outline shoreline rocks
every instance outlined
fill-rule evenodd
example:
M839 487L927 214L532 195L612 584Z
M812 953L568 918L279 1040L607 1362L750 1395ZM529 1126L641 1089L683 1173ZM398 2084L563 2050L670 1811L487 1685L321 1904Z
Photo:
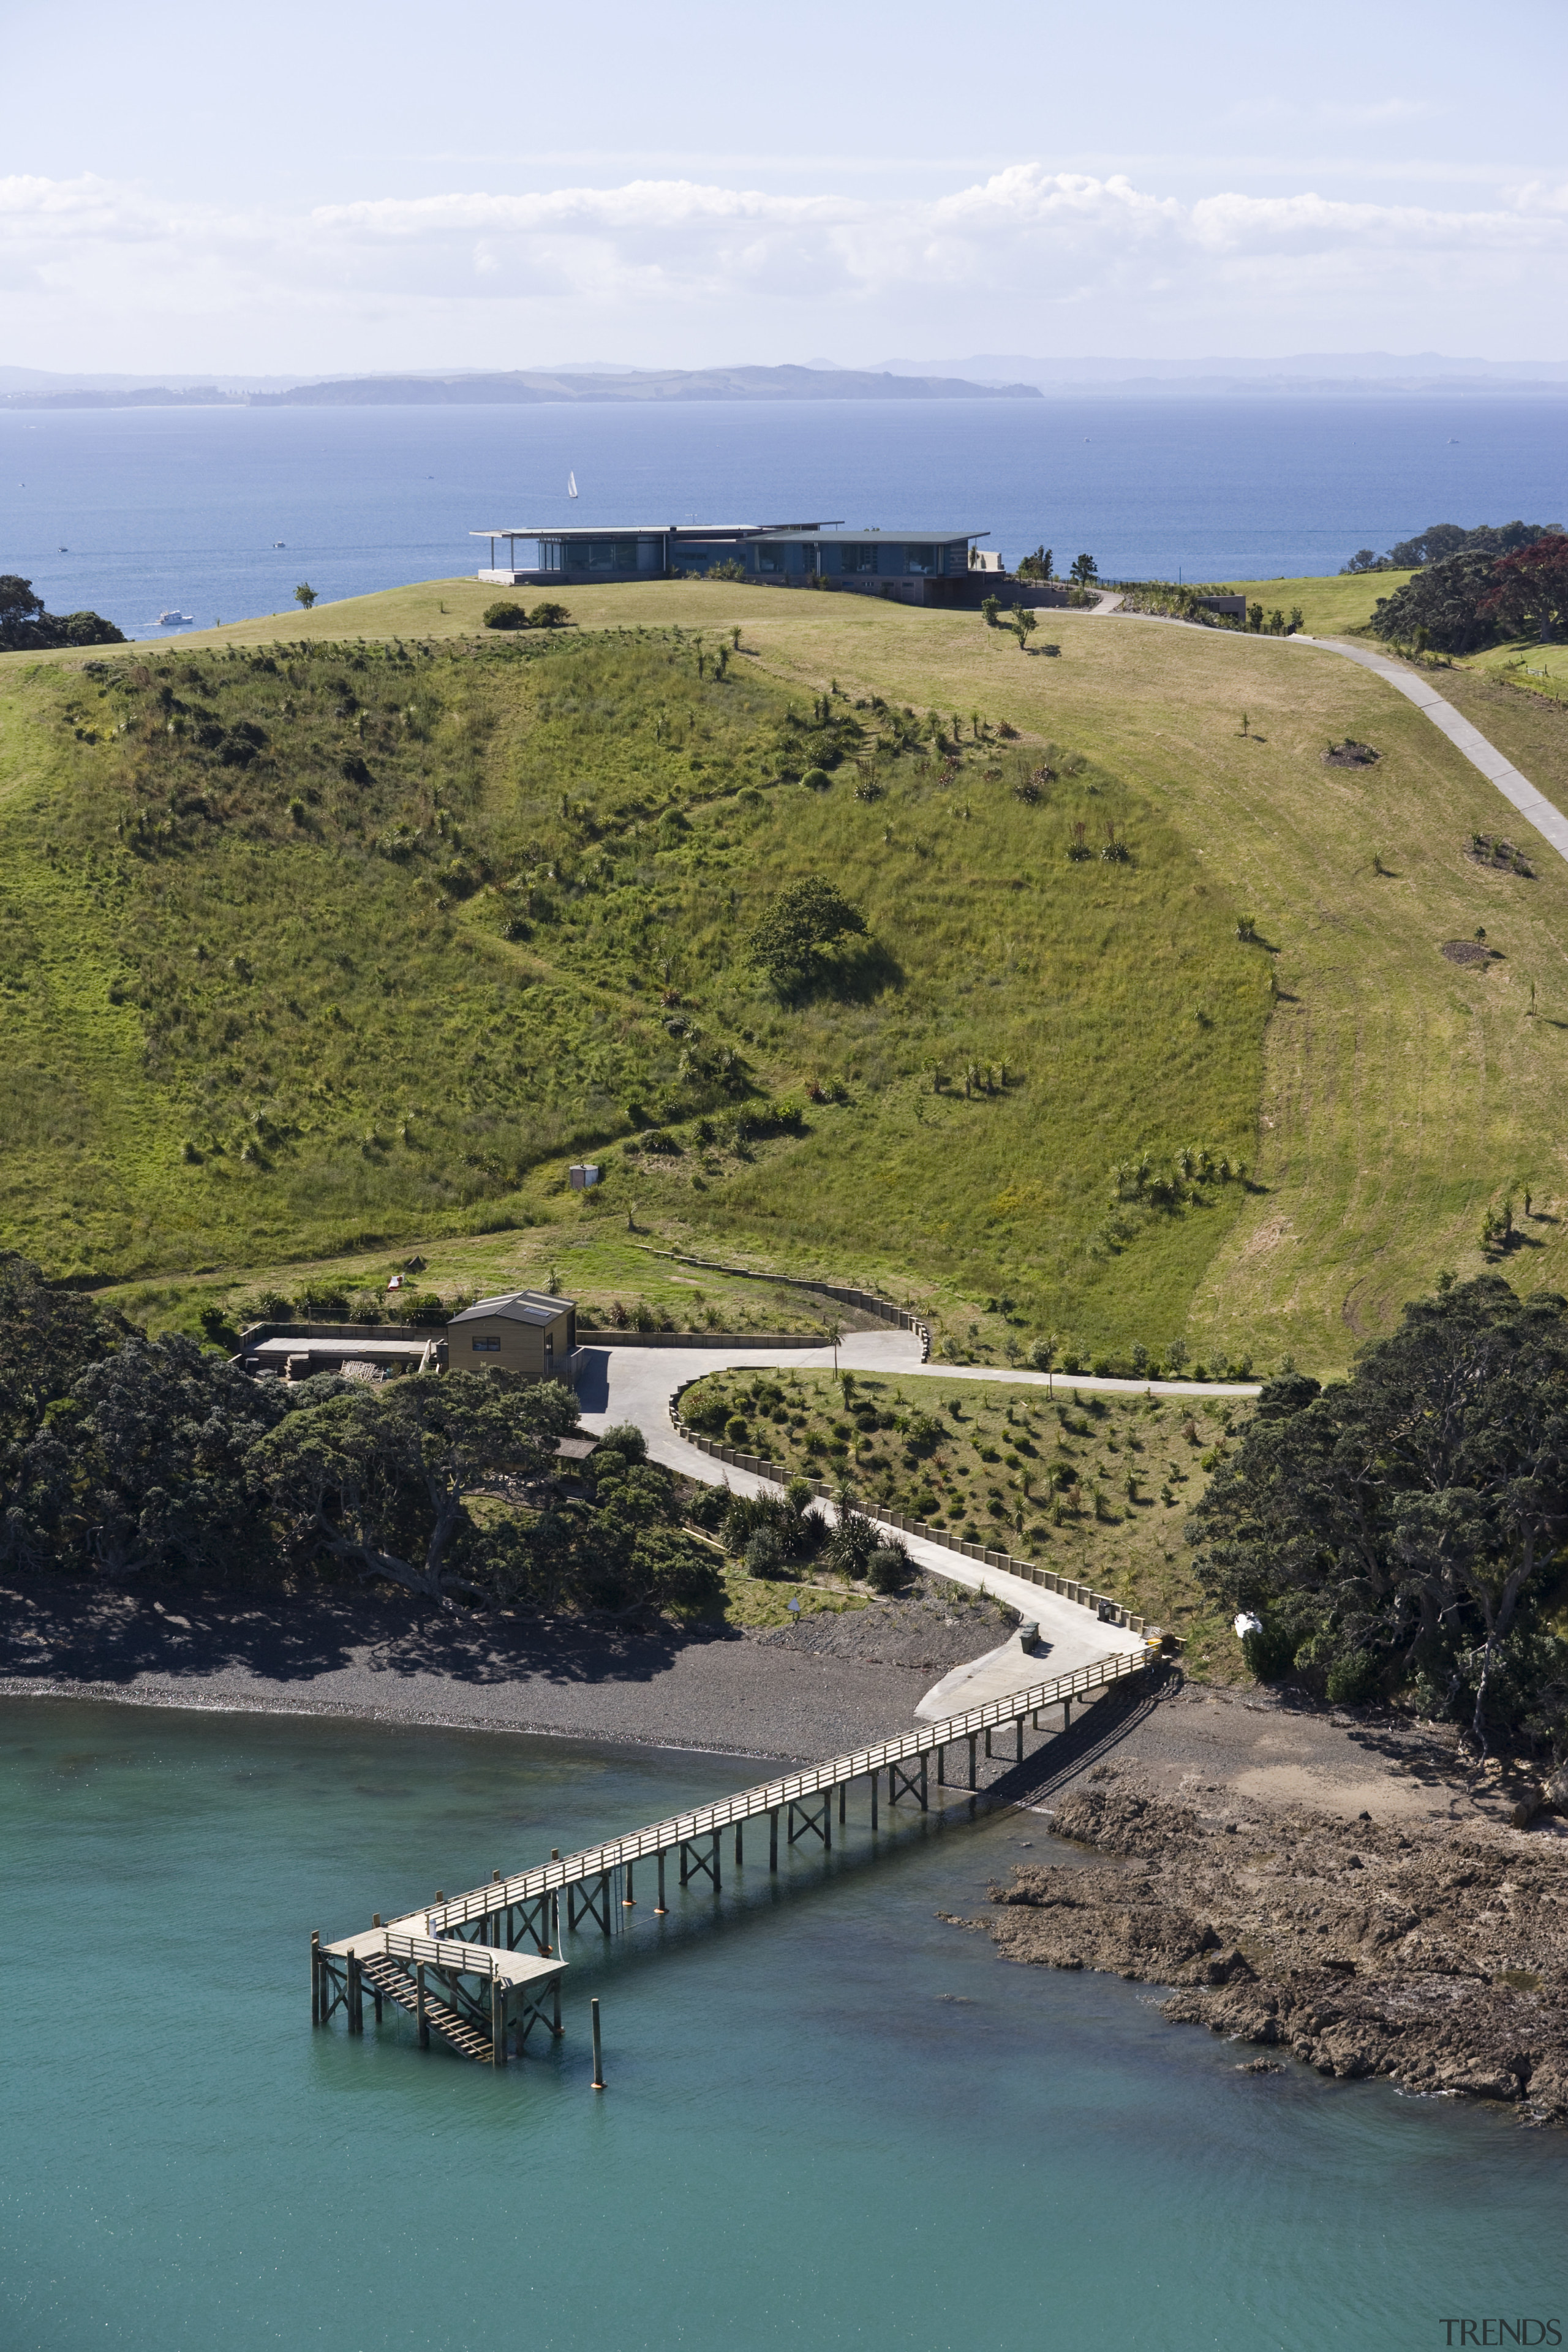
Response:
M1172 1986L1162 2013L1296 2058L1331 2077L1385 2076L1410 2089L1507 2101L1528 2121L1568 2125L1568 1849L1554 1831L1530 1834L1489 1825L1352 1822L1297 1807L1274 1811L1231 1796L1218 1813L1127 1786L1073 1790L1054 1815L1055 1833L1089 1851L1068 1863L1022 1865L991 1892L993 1911L966 1925L989 1934L1004 1958L1026 1964L1095 1969Z

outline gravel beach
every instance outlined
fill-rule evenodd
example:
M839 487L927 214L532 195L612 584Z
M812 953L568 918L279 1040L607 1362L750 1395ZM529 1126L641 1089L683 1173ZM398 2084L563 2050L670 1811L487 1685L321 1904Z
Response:
M623 1630L581 1621L437 1609L382 1592L260 1602L232 1595L177 1596L65 1584L24 1586L0 1584L0 1695L79 1696L142 1705L320 1714L686 1748L810 1762L910 1728L917 1702L942 1673L1005 1640L1013 1618L956 1592L822 1616L764 1633Z

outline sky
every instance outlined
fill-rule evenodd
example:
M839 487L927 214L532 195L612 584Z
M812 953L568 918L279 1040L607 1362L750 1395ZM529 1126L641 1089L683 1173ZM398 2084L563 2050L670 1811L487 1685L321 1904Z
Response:
M1089 356L1437 352L1500 360L1568 361L1568 12L1558 0L1518 0L1502 20L1473 5L1321 3L1310 10L1037 0L1009 7L928 0L794 0L770 9L676 0L440 9L405 1L271 0L264 11L164 0L153 11L76 0L68 14L9 0L0 94L0 363L68 372L284 373L614 364L691 366L997 352Z

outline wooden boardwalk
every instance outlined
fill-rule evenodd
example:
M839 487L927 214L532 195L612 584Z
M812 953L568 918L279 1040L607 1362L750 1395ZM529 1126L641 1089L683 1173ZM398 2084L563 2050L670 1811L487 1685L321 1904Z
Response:
M379 2021L387 1997L416 2016L425 2045L433 2029L467 2057L498 2064L522 2049L535 2026L560 2034L562 1908L568 1934L590 1924L608 1937L620 1910L633 1907L635 1866L651 1864L657 1874L656 1915L665 1912L667 1862L676 1856L681 1886L704 1876L715 1893L721 1887L721 1836L732 1829L736 1862L742 1861L744 1824L767 1819L770 1870L778 1869L781 1826L789 1847L810 1836L831 1851L835 1792L841 1826L851 1783L868 1781L871 1827L877 1829L884 1774L887 1802L929 1808L931 1762L939 1787L947 1786L948 1750L967 1751L962 1787L976 1790L978 1744L1012 1727L1022 1759L1024 1723L1060 1707L1065 1729L1074 1705L1142 1673L1158 1653L1147 1648L1108 1655L1073 1672L1009 1693L977 1707L564 1856L397 1918L325 1947L311 1938L312 2021L325 2023L342 2007L351 2032L363 2031L363 1988L370 1987Z

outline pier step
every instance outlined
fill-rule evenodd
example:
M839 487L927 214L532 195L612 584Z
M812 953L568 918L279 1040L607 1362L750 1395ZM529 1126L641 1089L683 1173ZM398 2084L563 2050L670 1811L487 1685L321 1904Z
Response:
M461 2054L485 2065L494 2062L490 2038L479 2032L448 2005L426 1992L425 2008L427 2023ZM417 2015L418 2002L415 1981L387 1958L368 1956L360 1962L363 1979L413 2015Z

